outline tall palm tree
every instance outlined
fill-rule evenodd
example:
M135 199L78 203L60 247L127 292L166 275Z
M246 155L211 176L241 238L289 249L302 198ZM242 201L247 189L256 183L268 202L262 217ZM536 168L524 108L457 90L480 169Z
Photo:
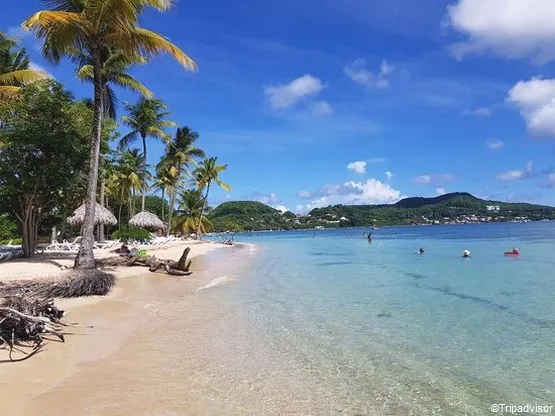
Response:
M47 74L41 71L30 69L30 59L24 48L16 48L16 42L0 32L0 99L9 99L14 97L19 91L22 86L41 80L49 78Z
M220 173L227 169L227 165L217 165L217 157L211 157L203 160L195 171L195 176L196 184L199 190L206 189L206 192L203 198L202 207L200 212L197 233L200 238L201 234L201 221L207 203L211 185L213 182L226 191L231 192L231 187L220 179Z
M146 63L146 59L140 56L129 56L120 51L108 48L104 48L102 52L102 77L104 117L116 119L117 98L113 89L112 85L140 93L143 97L152 98L153 94L150 90L128 73L129 69L134 65ZM80 57L80 68L77 69L77 77L83 81L93 83L93 67L92 56L82 53Z
M139 135L142 140L144 162L143 169L146 177L147 149L146 140L148 136L166 141L170 140L170 135L164 131L165 128L175 126L175 123L164 119L170 113L166 111L167 107L160 99L149 99L141 97L136 104L130 104L126 103L124 107L128 115L123 117L122 120L132 131L123 137L118 144L118 149L122 150L128 148L131 143L136 140ZM145 210L145 203L146 189L144 189L142 196L141 211Z
M212 223L204 216L201 213L204 201L203 202L202 190L198 189L190 189L183 192L178 203L178 215L176 219L176 226L179 231L187 233L198 232L199 228L204 234L212 228Z
M176 171L176 175L175 180L179 186L181 180L186 167L191 167L191 165L196 163L195 158L205 157L205 152L196 146L196 142L200 135L195 131L186 126L182 128L178 128L175 135L167 145L166 153L159 165L160 169L167 169L170 167L174 167ZM173 192L170 201L169 223L171 224L173 212L175 205L176 192ZM171 225L167 231L170 231Z
M169 53L186 69L196 69L196 64L184 52L161 35L138 25L145 8L150 7L160 11L165 11L173 5L173 0L42 0L51 9L39 11L27 19L22 25L25 29L34 31L37 37L44 41L43 50L44 56L57 64L65 56L76 58L76 51L83 51L91 57L93 69L94 101L94 113L91 137L91 145L90 162L82 245L75 262L76 267L94 270L95 266L93 247L94 241L94 212L95 208L103 105L102 69L104 65L102 51L108 48L120 51L128 56L142 56L147 59L162 52Z
M162 221L165 221L165 212L164 214L165 206L165 196L166 192L170 193L171 188L174 184L174 175L168 167L158 165L156 169L156 175L154 181L153 188L157 190L161 191L162 207L161 211L162 217Z
M122 153L114 169L114 173L109 181L110 185L115 192L119 193L120 201L119 220L121 225L121 208L126 199L129 205L129 217L133 216L134 206L134 197L137 191L143 190L146 185L146 179L143 175L143 170L144 158L138 149L132 149Z

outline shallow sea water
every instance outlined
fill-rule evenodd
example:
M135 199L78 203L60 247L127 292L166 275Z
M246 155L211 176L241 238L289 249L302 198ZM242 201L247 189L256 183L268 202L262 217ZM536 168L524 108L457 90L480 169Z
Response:
M78 373L35 401L28 414L63 414L44 410L63 401L65 414L108 415L418 415L489 415L492 403L555 405L555 223L531 223L454 226L387 228L374 231L371 245L362 235L366 230L338 230L262 233L238 236L239 240L257 245L216 251L194 262L195 270L207 270L204 276L193 279L144 276L142 286L126 298L126 315L138 329L111 357L82 365ZM517 245L523 254L516 260L502 254ZM463 249L472 250L472 259L461 259ZM426 248L426 255L416 254L419 247Z

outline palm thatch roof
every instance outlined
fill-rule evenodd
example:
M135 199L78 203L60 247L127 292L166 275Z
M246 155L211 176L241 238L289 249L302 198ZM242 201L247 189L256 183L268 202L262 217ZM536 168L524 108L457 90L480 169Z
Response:
M146 211L144 211L137 214L130 219L129 224L133 226L152 229L165 229L164 223L154 214Z
M106 208L97 203L96 202L95 211L95 224L112 225L116 225L117 221L116 217ZM77 208L74 212L72 217L68 218L68 222L73 225L82 224L84 219L85 211L85 206L84 204Z

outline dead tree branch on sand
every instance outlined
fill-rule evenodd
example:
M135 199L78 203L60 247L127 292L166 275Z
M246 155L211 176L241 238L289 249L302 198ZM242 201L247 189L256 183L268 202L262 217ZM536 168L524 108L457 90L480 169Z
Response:
M5 298L0 304L0 349L9 349L9 361L21 361L29 358L40 351L43 345L44 335L54 335L62 342L66 341L61 331L63 326L68 326L60 321L65 312L55 307L52 299L33 299L22 296L11 296ZM23 358L12 358L14 350L23 354ZM9 362L5 360L0 362Z
M125 256L115 257L111 257L99 260L98 265L102 267L106 267L125 266L130 267L135 266L148 267L150 272L156 272L179 276L187 276L193 273L189 270L193 261L187 259L190 252L190 247L187 247L178 261L158 259L154 256L144 257L129 254Z

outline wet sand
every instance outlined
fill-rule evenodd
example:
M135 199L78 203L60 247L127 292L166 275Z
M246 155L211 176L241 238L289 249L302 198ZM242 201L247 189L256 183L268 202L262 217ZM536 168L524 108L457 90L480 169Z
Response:
M210 296L209 289L220 284L232 284L246 265L243 246L221 248L202 256L197 256L193 264L194 275L182 278L146 272L138 275L135 267L118 273L120 277L127 274L127 278L121 278L113 294L106 298L90 298L57 302L70 311L66 320L95 328L70 328L65 343L52 341L37 355L26 361L18 363L7 363L0 366L0 399L4 413L14 415L158 415L210 413L210 403L198 404L187 385L187 375L182 372L195 371L194 346L203 344L187 338L186 328L197 329L196 334L218 310L203 310L202 296ZM164 253L156 253L160 257L177 257ZM172 374L177 366L180 374ZM182 251L184 247L177 247L175 251Z

